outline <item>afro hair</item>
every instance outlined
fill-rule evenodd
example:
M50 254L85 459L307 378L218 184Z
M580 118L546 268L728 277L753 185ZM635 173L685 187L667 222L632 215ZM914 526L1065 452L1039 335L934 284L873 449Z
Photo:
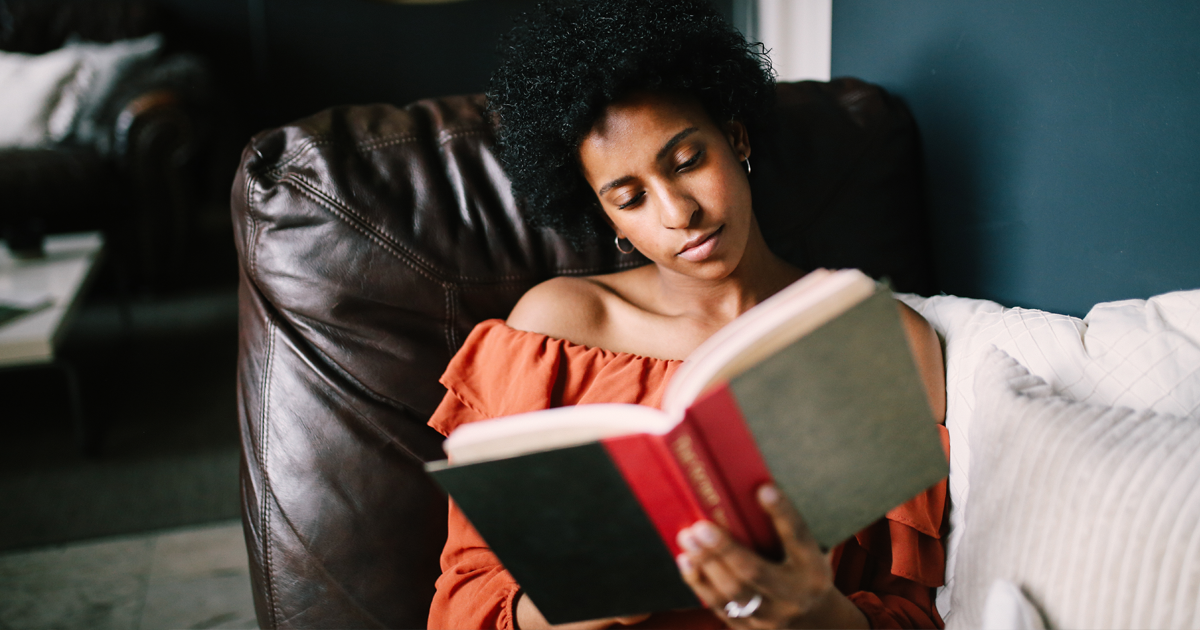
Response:
M604 228L597 197L581 174L577 148L607 106L636 91L667 91L689 95L698 100L714 121L739 120L753 131L769 111L774 94L774 74L762 44L750 44L715 11L706 0L548 0L517 20L517 25L501 42L502 63L491 79L487 95L489 109L498 119L498 155L531 223L554 229L579 249L594 241Z

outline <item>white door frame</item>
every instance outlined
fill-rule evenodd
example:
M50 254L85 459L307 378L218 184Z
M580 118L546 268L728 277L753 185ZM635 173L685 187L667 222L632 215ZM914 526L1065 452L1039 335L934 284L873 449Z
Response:
M745 14L748 8L753 14L736 16L748 39L761 41L770 51L771 59L780 81L816 80L829 81L831 71L832 0L753 0L751 6L735 1L735 10Z

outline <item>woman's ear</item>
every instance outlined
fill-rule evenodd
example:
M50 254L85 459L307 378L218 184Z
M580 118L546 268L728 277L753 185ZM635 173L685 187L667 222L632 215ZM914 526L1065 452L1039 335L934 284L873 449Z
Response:
M599 214L603 220L616 234L618 238L624 238L623 234L616 226L609 215L604 210L600 210Z
M739 161L743 161L750 156L751 150L747 129L743 123L732 119L724 124L724 133L735 155Z

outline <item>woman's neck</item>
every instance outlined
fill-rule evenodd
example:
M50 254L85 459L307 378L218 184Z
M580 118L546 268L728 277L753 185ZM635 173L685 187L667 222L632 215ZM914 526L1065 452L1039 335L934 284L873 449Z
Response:
M755 225L739 266L726 277L716 280L699 279L685 276L655 265L654 269L664 312L711 322L720 327L805 275L803 271L789 264L770 251Z

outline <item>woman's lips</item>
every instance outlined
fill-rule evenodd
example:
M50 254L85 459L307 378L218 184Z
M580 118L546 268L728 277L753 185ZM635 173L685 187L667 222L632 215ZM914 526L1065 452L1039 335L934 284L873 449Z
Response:
M689 243L684 249L677 254L680 257L692 262L699 262L710 256L715 249L719 241L724 225L705 237L697 241Z

